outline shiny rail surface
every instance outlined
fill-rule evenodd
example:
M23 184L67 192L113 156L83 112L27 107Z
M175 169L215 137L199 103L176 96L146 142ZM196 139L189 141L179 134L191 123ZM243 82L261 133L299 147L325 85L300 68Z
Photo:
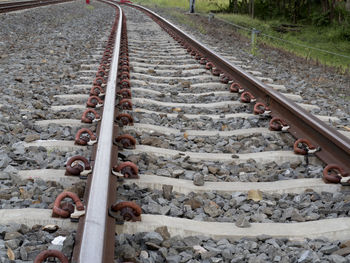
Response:
M15 2L11 2L1 3L0 6L0 13L5 13L13 11L15 11L43 6L48 5L61 3L73 1L74 0L35 0L33 1L27 1Z
M222 76L239 83L246 90L252 93L258 102L262 102L268 106L272 111L271 116L280 118L286 121L290 128L288 131L296 138L306 138L314 145L321 148L315 155L327 164L335 164L347 171L350 171L350 140L336 130L325 123L290 100L280 93L268 87L263 83L251 76L199 42L170 22L152 11L140 5L124 3L126 5L137 8L147 14L169 33L173 34L178 42L184 41L184 47L190 48L208 61L213 63L216 68L220 70Z
M116 32L113 55L110 67L104 102L103 114L100 126L99 138L92 177L87 186L88 190L87 205L87 211L84 220L80 220L80 224L79 228L83 232L76 242L74 258L78 258L78 262L85 263L112 262L114 253L114 230L115 222L114 218L108 216L108 208L114 200L114 194L116 189L115 182L115 176L111 175L111 170L113 154L117 152L116 148L113 144L113 136L116 130L114 126L115 105L118 65L122 23L122 10L118 5L112 4L117 8L119 15L118 24Z

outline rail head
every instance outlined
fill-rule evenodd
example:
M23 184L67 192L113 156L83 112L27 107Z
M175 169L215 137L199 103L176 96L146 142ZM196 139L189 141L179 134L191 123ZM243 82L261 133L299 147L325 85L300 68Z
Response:
M113 4L119 9L119 18L111 66L109 73L105 94L104 105L96 154L87 205L88 203L79 253L79 263L100 263L104 262L105 252L106 229L108 216L108 194L111 174L110 172L112 153L113 137L114 115L116 94L117 76L122 25L122 11L120 6Z
M74 0L33 0L31 1L9 2L0 3L0 13L5 13L27 9L43 6L61 3L73 1Z
M320 147L322 150L315 154L325 163L336 163L348 171L350 171L350 140L336 130L325 123L290 100L280 93L268 87L263 83L256 79L215 52L200 43L191 36L180 29L172 23L155 13L151 10L142 6L135 4L123 3L126 5L137 8L149 14L175 32L181 38L211 62L227 76L239 83L246 90L250 91L257 99L257 101L265 103L272 111L272 115L286 120L290 126L289 132L296 138L307 138L315 145Z

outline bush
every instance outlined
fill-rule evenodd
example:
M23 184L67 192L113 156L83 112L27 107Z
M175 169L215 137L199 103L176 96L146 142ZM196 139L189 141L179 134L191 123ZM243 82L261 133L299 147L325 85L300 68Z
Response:
M318 13L314 12L312 15L312 24L319 27L322 27L330 25L329 14L329 12L322 14L323 13Z
M272 17L271 10L271 5L269 5L267 1L257 1L256 0L254 9L255 13L255 16L258 18L265 20Z
M348 41L350 41L350 28L348 27L342 26L341 30L339 35L340 39Z

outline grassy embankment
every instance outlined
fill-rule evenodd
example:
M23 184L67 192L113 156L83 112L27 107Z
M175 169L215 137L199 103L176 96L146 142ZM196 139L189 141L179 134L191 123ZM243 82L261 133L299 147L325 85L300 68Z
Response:
M249 28L255 28L263 33L295 43L325 50L347 56L350 56L350 39L346 40L341 27L336 25L325 27L318 27L310 25L302 25L299 32L278 33L272 28L286 22L275 20L264 21L256 19L253 19L246 15L240 15L217 13L215 16L238 25ZM258 41L293 53L299 56L317 61L325 65L335 67L343 71L350 71L350 59L329 54L324 52L287 43L279 40L273 39L259 35L257 39ZM189 9L189 0L136 0L136 2L149 7L158 7L168 9L168 12L180 22L184 23L198 30L205 35L206 32L205 27L195 22L192 18L187 16L186 13ZM222 6L227 5L228 0L196 0L196 12L206 14L213 10L218 10L218 5ZM249 31L239 30L240 33L250 38ZM255 52L259 53L258 48Z

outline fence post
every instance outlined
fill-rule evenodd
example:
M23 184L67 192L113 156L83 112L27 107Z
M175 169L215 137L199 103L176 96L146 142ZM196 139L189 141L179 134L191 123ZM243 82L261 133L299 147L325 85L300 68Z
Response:
M253 49L255 45L255 39L256 29L254 28L252 29L251 38L251 45Z
M254 28L253 27L251 34L251 51L254 55L255 53L255 48L256 50L255 43L255 36L257 32L258 31Z
M190 13L194 13L195 11L195 0L190 0Z
M213 18L214 18L214 14L210 12L208 16L208 22L210 23Z

